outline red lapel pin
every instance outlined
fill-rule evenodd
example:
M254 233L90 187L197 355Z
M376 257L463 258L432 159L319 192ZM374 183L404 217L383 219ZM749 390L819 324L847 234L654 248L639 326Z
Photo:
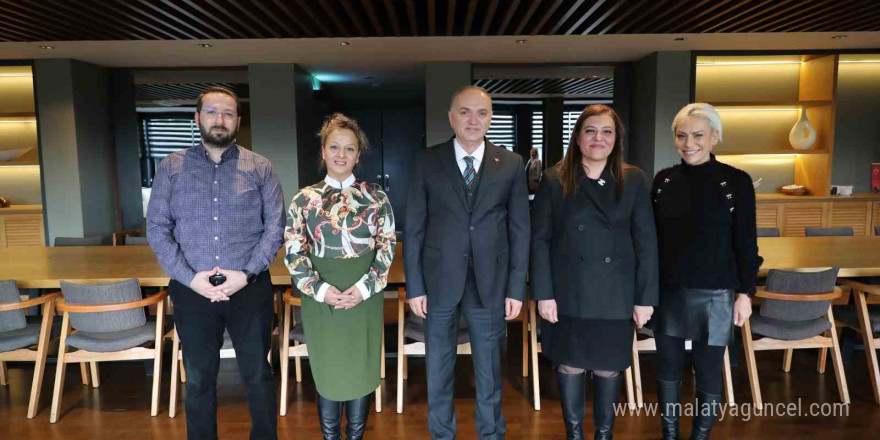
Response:
M497 156L496 158L495 156L494 161L496 164L500 163L500 160Z

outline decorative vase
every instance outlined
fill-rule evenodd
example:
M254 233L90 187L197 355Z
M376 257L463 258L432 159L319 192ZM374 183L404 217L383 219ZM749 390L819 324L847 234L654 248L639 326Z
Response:
M801 150L807 150L812 147L816 139L816 133L814 128L807 118L805 109L801 109L800 114L800 118L790 131L789 138L789 142L794 149Z

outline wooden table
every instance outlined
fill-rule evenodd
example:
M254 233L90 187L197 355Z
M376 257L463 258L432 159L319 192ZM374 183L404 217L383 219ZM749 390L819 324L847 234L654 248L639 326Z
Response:
M25 247L0 249L0 280L15 279L20 288L58 288L62 279L74 282L110 282L133 278L137 278L142 286L168 286L169 279L160 266L150 248L146 246L123 246L119 247L100 246L96 247ZM768 269L779 269L803 271L813 270L834 266L840 267L840 277L880 276L880 237L784 237L780 238L759 238L759 250L765 261L760 273L765 276ZM290 285L290 276L284 264L283 251L280 251L270 268L273 285ZM405 283L403 265L402 246L399 242L388 279L391 284Z

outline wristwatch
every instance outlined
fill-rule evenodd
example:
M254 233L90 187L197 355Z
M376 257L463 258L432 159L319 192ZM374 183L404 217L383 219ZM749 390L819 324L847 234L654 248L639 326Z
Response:
M252 273L247 270L246 270L241 271L245 274L246 278L248 284L253 284L255 283L258 276L258 274L256 274Z

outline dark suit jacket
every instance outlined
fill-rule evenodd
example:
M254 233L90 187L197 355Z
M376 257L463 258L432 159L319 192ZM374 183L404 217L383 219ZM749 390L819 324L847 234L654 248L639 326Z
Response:
M453 140L420 151L414 163L407 190L406 225L404 236L404 259L408 297L413 298L428 294L429 304L450 307L457 305L463 294L468 267L467 255L472 252L477 286L480 298L485 307L503 307L504 297L525 300L525 284L529 253L529 208L524 166L521 156L487 142L479 173L480 181L472 213L469 213L460 170L456 162Z
M577 194L569 199L564 197L557 166L547 171L532 206L532 231L530 280L532 296L537 300L556 299L559 313L587 319L631 319L634 305L654 306L658 301L658 254L656 233L652 210L649 181L642 171L634 167L624 169L624 185L621 199L611 206L605 206L593 186L584 180ZM610 185L616 184L607 169L602 176Z

